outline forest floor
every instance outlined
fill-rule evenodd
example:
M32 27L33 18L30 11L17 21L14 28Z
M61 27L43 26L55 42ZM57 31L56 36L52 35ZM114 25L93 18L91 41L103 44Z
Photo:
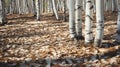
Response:
M44 66L50 67L48 66L57 67L77 67L81 66L85 67L87 66L94 67L98 66L99 67L106 67L104 66L113 67L115 66L118 67L120 66L120 45L116 43L115 42L116 28L117 24L116 22L117 18L117 14L115 13L109 12L105 12L105 24L104 35L103 46L99 48L95 48L91 46L84 47L84 41L82 40L79 41L70 39L69 32L68 19L68 15L67 18L67 22L63 22L62 19L62 15L64 15L60 13L59 15L61 19L62 20L57 20L54 18L56 17L51 14L45 14L41 16L41 21L36 21L34 16L30 14L28 15L7 15L8 20L8 24L7 24L4 26L0 26L0 67L19 67L17 66L24 67L31 66L46 67ZM94 18L93 25L93 30L95 36L95 20ZM83 37L84 35L84 13L83 16L83 24Z

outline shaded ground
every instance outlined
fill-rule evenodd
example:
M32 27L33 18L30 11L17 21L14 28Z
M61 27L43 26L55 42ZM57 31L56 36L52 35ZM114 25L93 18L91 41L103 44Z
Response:
M87 47L84 47L84 41L81 41L71 40L69 35L68 24L68 20L67 22L63 22L62 20L57 21L54 16L51 15L53 14L48 14L42 15L42 17L41 21L36 21L32 14L26 15L8 15L8 24L0 27L0 65L4 65L1 67L16 67L20 66L22 67L27 66L31 66L45 67L47 64L47 66L58 67L70 67L89 66L98 66L102 67L106 66L115 67L113 66L119 67L120 63L120 48L119 44L115 44L114 41L114 37L116 33L116 19L117 15L116 13L106 12L105 15L105 28L103 46L105 48L95 48L91 46ZM95 32L95 19L94 21L94 25L93 26ZM84 27L84 18L83 20L83 29ZM62 18L62 14L60 14L61 19ZM84 32L83 30L83 34L84 36Z

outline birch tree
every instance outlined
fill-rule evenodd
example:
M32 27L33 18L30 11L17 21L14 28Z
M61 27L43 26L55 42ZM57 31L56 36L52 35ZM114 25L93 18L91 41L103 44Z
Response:
M116 41L120 43L120 0L118 0L118 11L117 24L117 32Z
M57 21L59 18L57 11L56 4L55 5L55 0L52 0L53 10L55 14Z
M3 25L7 23L6 17L5 14L5 4L4 0L0 0L0 24Z
M84 12L86 8L86 0L83 0L83 5L82 3L83 7Z
M85 44L88 45L88 44L93 42L93 38L92 25L92 12L91 12L93 8L92 3L92 1L90 0L86 0L86 4L85 15Z
M33 9L33 13L35 17L36 16L36 12L35 5L35 0L32 0Z
M75 24L75 5L74 7L75 0L69 0L69 5L68 3L69 7L69 29L71 38L75 38L76 37Z
M117 8L116 9L117 4L116 6L117 2L116 0L112 0L112 11L115 12Z
M102 44L103 35L104 25L104 19L103 8L103 6L104 8L103 3L104 5L103 0L96 0L96 23L97 21L96 25L96 29L95 42L94 40L95 46L101 46Z
M82 39L82 17L81 19L82 11L82 0L76 0L75 7L75 17L76 15L75 19L76 29L76 33L77 37Z
M63 13L64 13L63 16L63 21L66 21L66 0L63 0L64 5L63 10L64 8Z
M40 18L40 0L36 0L36 10L37 16L36 14L37 17L36 18L39 22Z
M109 0L105 0L105 8L107 12L109 9Z

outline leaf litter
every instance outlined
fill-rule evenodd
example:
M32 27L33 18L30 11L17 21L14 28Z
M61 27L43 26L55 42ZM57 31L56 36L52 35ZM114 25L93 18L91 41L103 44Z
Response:
M112 46L109 44L111 47L105 48L95 48L92 46L85 47L84 45L84 41L81 41L71 40L69 35L68 22L63 22L60 20L58 21L54 19L54 16L50 16L51 17L45 16L44 15L40 22L37 21L36 22L34 18L22 18L16 17L19 19L10 19L17 16L13 15L12 17L8 16L8 25L2 26L0 28L0 60L1 64L4 63L3 65L6 63L11 63L6 65L9 65L7 66L14 65L12 66L18 65L22 66L20 67L29 66L48 67L67 67L91 66L101 66L99 67L108 66L119 66L120 64L120 47L119 45L115 46ZM104 32L105 37L103 41L103 42L107 43L107 42L111 43L114 41L113 37L116 32L116 17L112 16L111 17L107 19L112 19L111 18L113 19L109 21L107 20L105 22L105 34ZM111 12L104 15L107 17L109 15L113 14ZM30 16L33 17L31 15L24 16L26 17ZM115 16L117 15L116 13ZM23 20L25 21L20 21ZM112 34L111 32L112 30Z

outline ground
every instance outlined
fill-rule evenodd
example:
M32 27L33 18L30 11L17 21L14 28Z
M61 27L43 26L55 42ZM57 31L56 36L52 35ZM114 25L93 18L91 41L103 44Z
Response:
M32 14L22 15L15 15L17 14L11 15L7 15L8 20L8 24L7 24L4 26L0 26L0 65L3 67L15 67L22 66L20 67L29 66L34 66L45 67L46 65L49 67L50 65L53 67L69 67L90 66L94 67L98 66L102 67L107 66L113 67L114 66L119 67L120 63L120 48L119 44L115 43L116 29L117 24L116 22L117 18L117 14L115 13L109 12L105 12L105 24L104 35L103 46L99 48L95 48L91 46L84 47L84 40L78 40L80 41L70 39L68 25L68 14L67 17L67 21L65 22L62 21L62 17L63 15L61 12L59 15L61 19L60 20L56 20L54 15L50 14L45 14L41 15L41 21L36 21L34 16ZM95 14L93 18L94 19L93 24L93 30L95 36ZM83 16L83 35L84 37L84 13Z

